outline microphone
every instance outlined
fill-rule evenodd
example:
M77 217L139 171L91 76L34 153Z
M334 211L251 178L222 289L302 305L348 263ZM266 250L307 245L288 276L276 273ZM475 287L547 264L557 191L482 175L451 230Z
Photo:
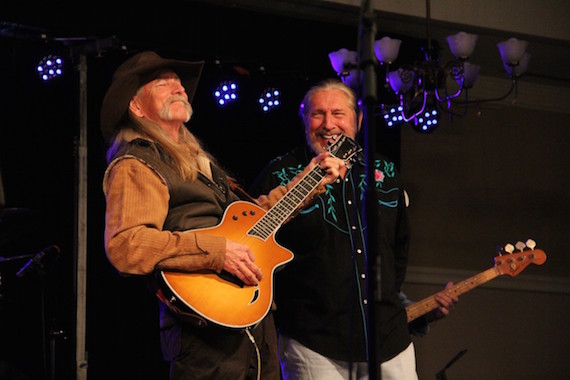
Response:
M15 275L20 278L28 273L37 269L41 274L45 274L44 267L44 261L50 259L51 257L60 253L60 248L56 245L51 245L46 247L39 252L22 267Z

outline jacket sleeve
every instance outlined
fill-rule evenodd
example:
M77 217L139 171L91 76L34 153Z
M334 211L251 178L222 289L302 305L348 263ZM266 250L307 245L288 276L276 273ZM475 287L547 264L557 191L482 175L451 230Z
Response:
M426 335L429 331L429 324L427 318L424 316L422 316L412 321L408 325L408 329L411 335L421 337ZM415 303L411 300L410 300L404 292L400 291L398 295L401 302L404 307L407 307Z
M225 254L225 238L217 236L187 232L172 232L163 229L169 206L169 194L167 185L161 176L140 160L131 157L119 160L107 169L104 180L104 191L106 199L105 226L104 238L107 257L113 266L122 274L144 275L152 273L156 269L172 269L186 271L202 269L222 270Z

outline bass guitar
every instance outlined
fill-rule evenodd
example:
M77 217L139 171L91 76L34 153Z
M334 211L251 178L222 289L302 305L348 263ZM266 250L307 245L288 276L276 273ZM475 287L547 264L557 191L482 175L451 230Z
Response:
M279 245L275 240L275 234L282 225L310 195L327 173L316 165L272 207L267 211L250 202L238 201L231 203L224 213L220 223L214 227L191 230L195 233L222 236L248 245L255 256L255 264L260 267L264 276L257 286L246 286L235 276L225 271L220 274L213 271L187 272L159 271L155 276L158 280L157 296L175 312L192 319L197 325L204 326L210 323L227 328L245 328L255 325L261 321L269 311L273 301L273 275L276 269L293 259L293 252ZM332 155L345 161L348 167L353 163L357 154L362 150L353 140L346 136L341 136L327 148Z
M452 286L438 293L444 293L453 294L458 296L467 292L501 275L507 275L514 277L524 270L530 264L542 265L546 260L546 255L544 251L539 249L535 249L536 243L529 239L526 244L522 242L517 242L516 247L520 252L514 252L515 247L508 243L505 247L506 254L499 255L494 258L495 266ZM411 305L406 307L406 310L408 323L418 318L439 307L439 303L435 300L435 295L432 295Z

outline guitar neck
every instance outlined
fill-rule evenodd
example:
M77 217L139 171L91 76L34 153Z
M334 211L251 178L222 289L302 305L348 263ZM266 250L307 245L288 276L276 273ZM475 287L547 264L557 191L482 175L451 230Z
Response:
M467 292L495 278L500 274L495 267L494 267L487 270L465 280L446 289L439 293L446 293L456 295L458 296ZM435 295L432 295L411 305L406 307L407 319L408 323L418 318L439 307L439 303L435 300Z
M248 234L257 236L266 239L274 233L294 212L317 187L326 174L317 164L275 204L251 229Z

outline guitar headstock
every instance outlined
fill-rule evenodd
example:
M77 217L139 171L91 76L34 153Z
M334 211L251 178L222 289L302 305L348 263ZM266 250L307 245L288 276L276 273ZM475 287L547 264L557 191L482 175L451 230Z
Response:
M362 149L354 140L349 137L345 135L340 135L330 146L326 148L332 155L344 161L348 167L356 161L356 157L358 153L362 151Z
M505 245L501 250L500 255L495 257L495 266L500 274L506 274L514 277L524 270L530 264L542 265L546 260L546 255L544 251L539 249L535 249L536 243L530 239L525 243L519 241L514 246L510 243Z

